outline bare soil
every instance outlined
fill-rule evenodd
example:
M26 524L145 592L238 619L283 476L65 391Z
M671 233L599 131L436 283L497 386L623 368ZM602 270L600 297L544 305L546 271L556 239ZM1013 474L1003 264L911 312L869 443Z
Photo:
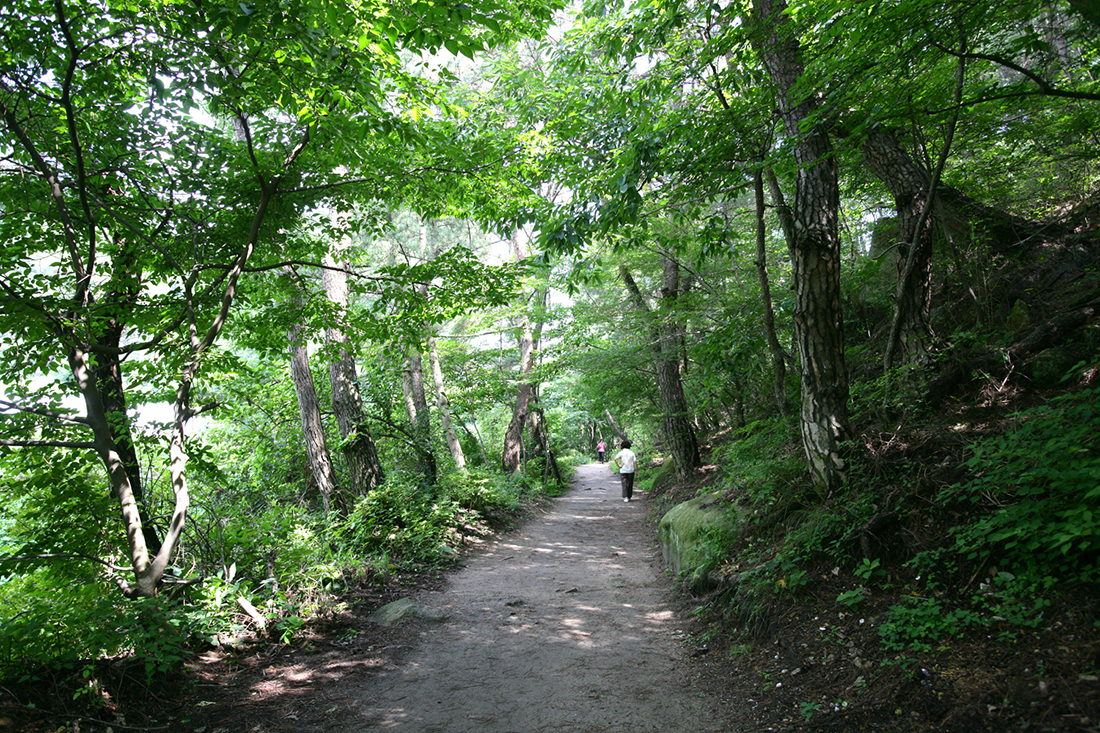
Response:
M209 653L194 671L205 680L192 689L197 694L173 713L164 730L197 733L303 731L382 731L522 733L646 732L742 730L735 720L740 712L713 676L699 673L701 649L691 646L690 619L682 618L663 568L643 493L627 504L621 500L618 478L605 463L578 467L570 492L553 500L545 513L468 557L463 568L412 594L422 606L446 614L444 621L406 620L386 628L360 617L361 627L342 630L343 641L317 638L309 649L285 649L282 653L241 658Z

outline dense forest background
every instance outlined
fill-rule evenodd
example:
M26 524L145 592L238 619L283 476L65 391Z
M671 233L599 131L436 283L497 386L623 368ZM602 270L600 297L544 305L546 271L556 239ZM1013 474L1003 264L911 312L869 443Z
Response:
M348 603L352 591L438 567L568 481L570 467L628 434L642 455L642 486L666 508L701 491L717 492L731 520L708 539L711 560L684 583L730 659L771 638L793 608L876 609L883 619L875 644L918 687L922 657L978 637L1010 646L1056 628L1072 639L1059 667L1064 693L1013 712L1027 723L1055 706L1066 730L1095 725L1100 524L1100 12L1085 0L957 0L562 3L551 0L432 2L18 0L0 8L0 667L9 685L53 685L85 706L109 705L105 689L123 667L139 687L174 674L201 648L251 633L284 645ZM1006 706L973 702L979 713L1003 728ZM832 702L813 699L798 708L807 722Z

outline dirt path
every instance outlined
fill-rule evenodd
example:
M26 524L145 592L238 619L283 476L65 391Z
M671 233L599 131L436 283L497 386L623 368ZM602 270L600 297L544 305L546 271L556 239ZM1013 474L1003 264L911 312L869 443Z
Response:
M370 677L359 694L359 720L345 720L345 731L382 730L451 733L474 731L489 733L628 733L724 730L718 699L690 685L677 619L667 602L667 586L651 527L646 525L644 495L628 504L621 500L617 477L604 465L579 466L570 492L556 500L551 512L497 543L453 576L446 591L424 594L417 599L425 606L448 613L448 620L424 627L419 644L396 665Z

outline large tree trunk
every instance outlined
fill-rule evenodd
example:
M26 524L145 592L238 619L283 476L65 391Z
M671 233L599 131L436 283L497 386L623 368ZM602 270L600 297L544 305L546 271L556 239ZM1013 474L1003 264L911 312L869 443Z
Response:
M519 367L519 382L513 415L505 434L502 456L502 468L507 473L513 473L520 469L524 456L524 428L528 427L545 432L545 424L540 420L532 419L532 413L537 407L537 384L530 378L533 372L542 326L541 315L544 310L548 291L544 286L534 292L532 296L533 304L539 315L534 325L529 314L521 315L519 345L520 354ZM517 262L526 259L526 252L517 232L513 233L511 241ZM540 445L549 444L545 435L532 435Z
M540 405L536 394L528 414L528 431L537 441L540 455L544 458L543 474L542 479L544 484L551 475L557 485L564 483L557 461L550 447L545 415Z
M105 409L98 385L88 361L88 354L82 348L74 346L69 349L68 362L76 384L83 397L86 411L85 419L93 434L93 447L106 469L111 493L119 501L131 562L135 577L133 584L119 583L124 593L149 597L154 596L159 577L153 577L150 571L151 565L150 549L145 539L142 520L140 516L130 477L115 443L108 415Z
M528 380L533 369L535 351L538 346L528 319L524 315L520 336L520 354L519 373L520 383L517 389L517 396L512 418L505 434L501 468L507 473L514 473L521 467L523 456L523 436L532 402L535 398L535 385Z
M756 238L757 242L756 263L761 289L761 295L764 314L765 333L773 366L773 394L777 407L782 415L787 415L789 410L786 393L786 356L776 334L774 312L767 269L766 232L764 186L764 175L762 170L757 170L754 174L754 189L756 205Z
M927 206L930 174L904 150L890 131L876 126L864 140L863 147L865 163L876 176L886 184L894 199L899 224L898 249L898 285L896 289L895 310L899 325L898 345L903 360L912 362L927 352L932 334L929 318L932 290L932 218L921 214ZM912 254L913 264L905 281L905 265L914 242L916 247Z
M309 365L307 347L304 336L304 329L300 324L288 333L291 377L295 388L307 457L313 477L321 494L324 510L327 515L332 510L332 500L335 493L335 481L331 458L324 433L322 419L314 381Z
M136 244L123 243L119 253L112 262L110 287L103 301L102 312L106 314L101 332L96 339L96 349L101 355L95 373L101 401L114 444L128 478L142 524L142 532L150 552L155 555L159 552L162 543L149 513L149 506L144 491L140 467L133 438L131 420L126 410L125 391L120 358L114 354L119 354L126 323L118 316L133 308L138 296L141 273L136 264Z
M801 363L801 432L812 478L827 491L846 482L842 446L849 436L847 409L848 379L844 356L840 287L840 248L838 228L839 188L831 144L824 128L813 121L814 99L801 95L798 86L802 70L799 44L790 25L784 0L753 0L753 20L759 31L753 43L776 87L779 111L788 136L795 141L794 152L798 171L792 219L794 239L789 242L796 293L793 322Z
M428 343L429 360L434 389L436 394L440 423L443 430L447 445L458 471L465 472L466 468L466 459L455 429L449 401L446 395L443 375L435 338L429 338Z
M362 403L355 363L347 348L347 336L343 327L327 328L327 337L330 344L336 348L336 354L329 363L333 409L341 435L344 440L342 452L347 463L353 492L356 497L364 496L382 483L384 474L373 437L364 423ZM339 309L342 318L348 304L347 271L349 264L346 260L337 267L331 257L326 257L322 277L327 298Z
M635 307L646 319L650 333L657 377L657 384L662 416L662 430L676 465L677 473L682 476L701 465L698 444L682 383L683 326L673 311L682 288L678 264L670 255L662 256L661 314L656 314L651 311L633 277L625 266L620 266L620 275Z

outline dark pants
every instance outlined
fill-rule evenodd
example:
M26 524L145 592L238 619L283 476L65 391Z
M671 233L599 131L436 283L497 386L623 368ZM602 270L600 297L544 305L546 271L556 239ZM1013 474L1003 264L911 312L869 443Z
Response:
M604 463L604 455L605 455L604 451L598 451L598 459L600 463Z
M622 497L628 499L632 498L635 474L633 471L629 473L620 473L620 477L622 486Z

